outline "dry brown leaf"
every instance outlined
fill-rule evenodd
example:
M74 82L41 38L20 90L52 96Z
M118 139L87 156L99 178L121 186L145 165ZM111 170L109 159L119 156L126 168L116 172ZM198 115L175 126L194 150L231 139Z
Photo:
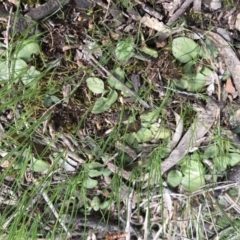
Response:
M226 82L225 89L225 91L231 94L234 94L236 91L235 87L233 85L231 78L229 77Z

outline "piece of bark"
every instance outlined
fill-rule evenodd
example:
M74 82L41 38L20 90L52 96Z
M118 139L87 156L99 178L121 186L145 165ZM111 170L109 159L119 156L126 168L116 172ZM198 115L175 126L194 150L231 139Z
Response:
M32 18L31 19L36 21L44 18L59 10L71 0L51 0L47 2L38 7L35 8L31 10L27 13L26 12L25 16Z
M37 24L35 22L48 16L58 11L59 10L68 3L69 3L70 0L51 0L47 2L38 7L34 8L28 12L23 16L20 14L15 18L17 19L12 19L12 32L17 33L21 33L28 29L31 34L34 34L35 29L32 27Z

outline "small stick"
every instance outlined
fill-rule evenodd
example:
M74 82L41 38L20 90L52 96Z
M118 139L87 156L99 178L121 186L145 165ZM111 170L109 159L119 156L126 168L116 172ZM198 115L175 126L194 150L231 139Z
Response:
M170 26L171 25L182 15L193 1L194 0L186 0L182 5L173 15L168 21L166 25Z

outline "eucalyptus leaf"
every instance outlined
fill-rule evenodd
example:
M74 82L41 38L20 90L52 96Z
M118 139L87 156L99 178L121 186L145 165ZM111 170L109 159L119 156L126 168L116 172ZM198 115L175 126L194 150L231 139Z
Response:
M133 40L132 38L128 38L126 39L118 42L115 51L115 53L117 60L124 62L126 62L132 57L134 53L134 49L135 45Z
M83 181L83 186L88 189L91 189L97 186L98 182L98 181L89 177L87 179Z
M185 37L180 37L173 39L172 46L172 52L175 58L181 62L182 63L186 63L189 61L194 60L198 57L200 49L200 47L196 42L189 38Z
M167 183L172 187L176 187L181 183L182 179L182 177L183 177L181 172L177 170L171 170L168 174L167 179Z
M96 77L88 77L90 78L86 79L87 85L90 90L94 93L96 94L100 94L105 93L104 86L104 82L100 79Z

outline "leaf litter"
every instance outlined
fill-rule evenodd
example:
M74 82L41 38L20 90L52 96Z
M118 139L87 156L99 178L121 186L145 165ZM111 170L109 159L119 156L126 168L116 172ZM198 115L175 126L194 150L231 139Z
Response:
M49 18L54 22L38 23L46 32L45 36L40 35L42 56L38 56L40 50L38 40L29 46L12 48L5 56L1 55L1 87L18 89L19 93L18 107L13 104L7 105L8 98L14 95L14 91L1 100L1 131L3 149L0 154L3 162L8 161L7 167L2 166L3 179L1 193L1 202L8 210L10 206L9 195L5 193L8 186L21 179L22 186L29 189L34 185L41 189L26 209L26 215L30 213L35 203L44 212L42 222L47 217L54 221L58 220L59 226L53 234L63 237L61 229L65 232L66 237L74 239L84 231L85 235L81 239L89 237L93 239L121 239L151 239L180 237L184 231L185 237L198 238L199 230L195 223L195 219L202 205L194 205L193 201L210 201L211 208L204 208L200 216L203 220L200 233L202 238L212 238L216 235L224 236L223 229L229 226L234 229L239 225L222 223L221 218L224 210L234 218L235 213L227 211L235 196L226 191L230 188L234 189L234 185L220 185L220 181L238 179L234 170L234 177L223 177L228 168L239 165L238 126L238 114L224 110L226 105L233 106L235 87L239 95L238 69L239 60L227 41L197 21L197 12L203 12L203 18L210 21L216 17L214 10L222 5L203 3L210 11L211 19L206 15L203 8L195 6L196 12L191 12L191 1L185 1L182 6L164 1L151 5L138 1L136 7L127 2L121 3L110 2L106 4L98 0L94 4L76 5L88 8L83 10L66 4L65 20L60 17L61 11ZM46 224L44 228L39 228L39 232L44 238L50 235L52 224ZM73 204L69 210L68 202L77 195L81 196L84 203ZM73 179L78 179L70 197L64 191L69 183L73 184ZM2 229L10 229L13 219L18 213L7 217ZM47 68L55 58L60 60L55 72L51 68ZM42 94L29 98L26 93L37 89ZM26 192L20 187L16 192L20 201ZM48 207L48 212L42 204L34 200L42 197ZM209 218L213 217L212 211L218 211L215 221L209 224ZM219 201L222 211L211 205L212 201ZM220 150L209 155L211 145L216 146ZM223 190L219 197L213 198L212 191ZM56 194L56 185L61 186L63 181L62 194ZM28 16L36 21L38 17L30 17L38 11L29 10ZM190 19L196 17L196 26L192 29ZM101 214L109 216L109 221L101 221ZM55 200L48 197L53 192L58 196ZM138 76L137 85L132 79L133 74ZM222 97L224 86L227 94L226 98ZM198 40L192 36L196 33L201 36ZM194 231L190 231L186 226L191 224ZM227 16L225 6L220 10ZM22 171L22 175L16 172L16 167ZM48 183L48 188L42 183L42 179ZM215 133L221 126L220 135ZM72 211L76 213L69 221ZM62 7L57 4L54 11ZM224 80L230 72L231 78ZM8 87L10 75L13 79ZM233 209L239 211L236 203ZM64 215L56 213L64 210ZM189 200L190 205L184 204ZM30 146L24 149L25 144Z

